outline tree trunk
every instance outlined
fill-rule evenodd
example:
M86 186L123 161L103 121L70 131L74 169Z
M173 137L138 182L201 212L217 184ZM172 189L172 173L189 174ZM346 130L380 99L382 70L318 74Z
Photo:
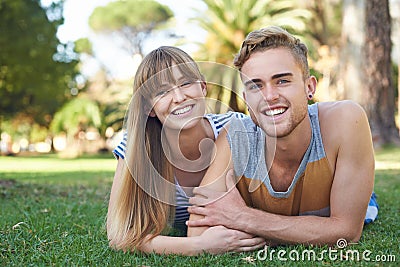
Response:
M366 86L362 104L368 116L375 145L380 146L386 144L393 143L400 144L399 134L395 124L395 91L392 78L391 61L391 20L389 12L389 4L388 0L368 0L365 4L365 44L364 48L365 62L365 76Z
M339 72L340 72L337 91L337 99L350 99L362 104L363 97L362 96L362 92L365 88L365 79L364 74L362 71L362 67L364 64L362 52L363 51L364 31L365 31L364 24L364 18L365 0L343 0L343 20L342 25L341 46Z

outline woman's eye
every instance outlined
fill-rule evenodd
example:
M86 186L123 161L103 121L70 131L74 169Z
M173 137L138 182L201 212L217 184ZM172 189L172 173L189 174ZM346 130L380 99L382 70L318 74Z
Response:
M168 90L162 90L158 91L155 95L155 97L161 97L167 94L168 92Z
M192 82L188 81L186 81L184 82L178 86L181 87L185 87L183 88L188 87L192 85Z

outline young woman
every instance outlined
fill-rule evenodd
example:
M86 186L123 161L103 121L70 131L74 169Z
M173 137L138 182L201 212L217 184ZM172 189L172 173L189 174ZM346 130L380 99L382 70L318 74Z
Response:
M135 75L133 95L127 115L125 140L113 151L118 159L118 164L111 191L107 219L107 232L111 247L128 251L139 250L144 252L173 253L188 255L196 255L205 251L211 253L222 253L230 251L247 251L257 249L265 244L264 240L246 233L218 226L210 228L198 237L167 236L168 230L172 228L181 229L185 234L186 228L185 223L189 217L187 210L189 189L199 185L212 159L214 142L221 128L234 116L243 118L244 114L231 112L226 114L205 114L206 106L206 83L197 65L189 55L176 47L161 47L152 51L144 58Z

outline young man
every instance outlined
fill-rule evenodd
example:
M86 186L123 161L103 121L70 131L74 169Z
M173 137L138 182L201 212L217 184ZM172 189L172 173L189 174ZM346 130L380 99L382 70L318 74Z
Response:
M309 74L306 46L297 39L279 27L273 26L249 33L233 63L241 72L241 79L245 86L244 95L252 119L232 120L228 130L218 137L216 156L201 184L206 186L194 189L195 196L190 201L194 206L190 207L189 236L199 235L206 227L220 225L265 238L268 242L276 244L335 244L338 239L344 238L349 242L357 242L360 238L367 207L372 193L374 181L374 157L372 141L368 120L362 107L350 101L326 102L308 106L308 100L312 99L316 89L316 78ZM239 177L239 181L235 188L234 176Z

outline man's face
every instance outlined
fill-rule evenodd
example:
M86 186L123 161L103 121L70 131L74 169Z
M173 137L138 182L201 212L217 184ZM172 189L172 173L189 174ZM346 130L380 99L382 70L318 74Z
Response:
M264 131L268 136L275 137L284 137L288 135L306 118L307 112L307 95L314 92L315 88L315 80L308 79L304 82L301 70L289 50L282 48L278 48L255 53L251 55L242 67L242 79L245 86L244 97L249 108L251 117Z

